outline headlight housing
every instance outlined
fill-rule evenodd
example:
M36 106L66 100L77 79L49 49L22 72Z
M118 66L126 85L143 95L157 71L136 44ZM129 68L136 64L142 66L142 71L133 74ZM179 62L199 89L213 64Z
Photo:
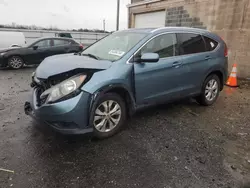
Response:
M57 101L62 98L76 91L82 84L85 80L87 76L85 75L78 75L73 77L72 77L56 85L45 91L41 94L40 98L43 99L46 97L47 97L45 104L46 103L51 103Z
M7 52L2 52L1 54L0 52L0 56L4 56L6 53Z

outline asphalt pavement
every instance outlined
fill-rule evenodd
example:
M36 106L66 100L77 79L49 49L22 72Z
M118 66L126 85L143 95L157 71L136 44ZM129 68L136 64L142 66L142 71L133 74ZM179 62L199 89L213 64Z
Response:
M200 106L193 100L185 100L175 103L162 105L138 112L127 124L123 131L111 138L99 141L88 136L63 136L46 129L37 128L36 123L23 113L23 105L30 92L31 74L35 68L26 68L21 70L0 70L0 187L34 188L74 187L117 188L135 187L146 188L212 188L223 187L227 188L250 187L250 82L242 81L239 88L225 88L218 99L217 103L209 107Z

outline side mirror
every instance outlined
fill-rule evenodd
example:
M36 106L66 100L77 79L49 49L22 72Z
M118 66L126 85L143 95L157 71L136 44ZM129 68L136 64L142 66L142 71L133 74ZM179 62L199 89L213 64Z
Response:
M38 48L38 46L33 46L33 50L37 50Z
M146 62L155 63L159 61L159 55L156 53L145 53L143 54L142 55L140 61L141 62Z

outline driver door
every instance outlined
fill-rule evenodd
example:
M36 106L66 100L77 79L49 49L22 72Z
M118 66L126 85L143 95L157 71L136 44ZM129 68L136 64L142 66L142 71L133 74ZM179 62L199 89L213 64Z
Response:
M157 63L142 62L138 63L134 61L135 86L137 106L141 106L150 105L167 101L174 99L179 98L182 90L181 85L182 80L185 79L182 74L185 74L186 68L182 66L182 58L179 56L175 56L178 54L177 45L177 41L176 34L170 33L172 34L163 34L152 39L136 54L134 59L140 58L143 53L155 53L159 54L160 59Z

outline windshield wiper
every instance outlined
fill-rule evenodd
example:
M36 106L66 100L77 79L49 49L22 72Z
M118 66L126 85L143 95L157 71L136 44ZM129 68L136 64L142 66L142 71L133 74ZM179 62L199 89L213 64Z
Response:
M83 56L87 56L93 58L97 60L100 60L100 58L92 54L80 54Z

